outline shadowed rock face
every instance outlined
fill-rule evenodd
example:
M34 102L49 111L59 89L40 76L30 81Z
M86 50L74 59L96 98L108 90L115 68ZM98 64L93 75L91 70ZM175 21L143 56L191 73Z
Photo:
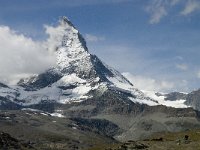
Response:
M103 119L93 119L77 118L72 118L70 119L76 122L76 123L79 127L79 129L84 130L92 131L97 133L101 135L105 135L109 137L113 137L115 135L119 133L120 128L115 124L107 120Z
M10 100L9 98L4 97L0 96L0 102L1 102L0 106L0 110L17 110L22 108L22 106L11 101Z
M6 88L10 88L8 86L2 83L0 83L0 87Z
M8 134L3 132L1 132L0 135L0 148L4 149L4 148L8 149L9 147L12 148L19 149L20 148L19 141L16 139L12 137Z
M14 138L9 134L4 132L1 132L0 135L0 149L5 150L10 150L19 149L23 150L28 149L34 149L31 145L30 143L21 143L18 139Z
M54 70L56 69L49 69L49 70L43 73L38 75L39 76L34 76L27 80L29 81L25 82L25 79L21 79L17 84L22 87L25 88L26 91L35 91L42 88L49 86L54 83L58 81L62 76L62 74L57 72L57 71Z
M177 100L186 99L187 95L187 94L176 92L171 92L173 93L165 94L166 97L165 100L169 100L173 101Z

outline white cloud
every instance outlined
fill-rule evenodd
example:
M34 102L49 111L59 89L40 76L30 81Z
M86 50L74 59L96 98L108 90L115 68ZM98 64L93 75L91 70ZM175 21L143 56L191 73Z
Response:
M160 8L156 8L158 9L152 13L154 14L151 16L150 23L152 24L160 22L161 18L162 18L167 15L167 13L164 7L158 7Z
M167 15L166 6L166 5L165 1L161 0L153 0L151 4L146 8L147 12L149 12L151 16L149 22L150 24L154 24L159 23L162 18Z
M176 64L176 68L181 69L179 70L186 71L188 68L189 67L185 64Z
M186 4L184 10L180 13L183 15L188 15L197 10L200 10L200 2L196 0L188 0L188 2Z
M188 84L191 83L184 79L168 79L168 80L152 78L140 75L132 75L131 73L125 72L127 73L123 73L123 74L128 80L132 82L135 87L141 90L146 91L162 92L167 93L175 91L187 92L189 91ZM200 70L199 72L199 79L200 77Z
M61 42L63 37L63 33L65 30L65 26L61 25L55 27L47 25L44 25L45 31L45 33L49 36L45 43L46 45L46 46L51 53L53 53L58 46L61 46L62 43Z
M28 38L21 34L17 34L17 33L6 26L0 26L0 74L0 78L2 82L11 82L15 81L19 78L26 75L35 74L45 70L54 65L55 61L55 57L47 51L44 47L42 43L36 42L34 41L30 38Z
M85 37L88 42L96 42L105 40L105 38L104 37L100 37L90 34L86 34Z
M159 81L155 79L142 76L138 76L138 75L136 76L129 73L123 73L124 76L133 83L135 87L142 90L151 91L161 92L168 91L172 90L174 87L175 86L173 82L165 81Z
M179 3L181 0L171 0L171 3L169 3L173 6Z

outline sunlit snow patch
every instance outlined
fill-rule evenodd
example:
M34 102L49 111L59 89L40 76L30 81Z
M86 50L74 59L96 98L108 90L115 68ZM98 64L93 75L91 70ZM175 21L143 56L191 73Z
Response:
M54 117L58 117L61 118L65 117L65 116L59 113L51 113L50 115Z

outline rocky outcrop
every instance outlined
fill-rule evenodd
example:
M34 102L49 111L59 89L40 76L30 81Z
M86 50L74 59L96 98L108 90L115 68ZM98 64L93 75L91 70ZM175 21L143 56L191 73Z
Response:
M18 140L19 139L14 138L9 134L4 132L0 132L0 149L5 150L17 150L34 149L31 145L30 143L23 143Z
M186 93L174 92L167 94L165 94L165 97L166 95L165 100L177 101L176 100L186 99L187 95Z

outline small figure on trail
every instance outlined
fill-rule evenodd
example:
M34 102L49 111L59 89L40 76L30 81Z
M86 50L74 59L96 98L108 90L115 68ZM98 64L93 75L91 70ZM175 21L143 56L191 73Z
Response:
M189 143L189 136L187 135L185 135L184 139L184 143L187 144Z

